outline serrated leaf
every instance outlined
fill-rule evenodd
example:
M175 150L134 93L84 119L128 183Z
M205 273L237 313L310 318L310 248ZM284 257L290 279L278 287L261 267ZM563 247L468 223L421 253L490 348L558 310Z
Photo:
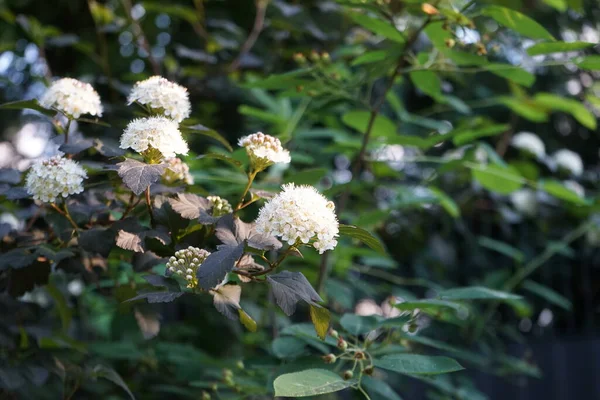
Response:
M116 238L116 242L117 246L126 250L130 250L136 252L144 252L143 237L135 233L127 232L123 230L119 230Z
M369 232L361 228L351 225L339 224L339 234L351 237L356 239L362 242L368 246L372 249L382 254L386 254L386 251L382 243Z
M184 130L187 130L206 136L215 140L222 144L229 152L233 152L233 148L225 138L215 130L211 129L199 124L196 125L183 127Z
M47 116L52 117L58 113L56 111L44 108L39 103L35 98L31 100L25 100L6 103L0 105L0 109L14 109L18 110L29 109L37 111Z
M449 289L438 292L438 298L445 300L495 300L502 301L519 300L523 298L518 295L511 293L488 288L479 286L473 286L469 287L462 287Z
M360 25L370 31L380 36L382 36L398 43L404 43L405 41L403 35L397 30L395 26L386 21L370 17L364 14L350 13L350 18L356 23Z
M304 397L313 396L336 392L350 387L357 382L354 380L344 380L337 374L331 371L320 369L309 369L303 371L280 375L273 381L275 396L288 397Z
M150 185L158 181L161 177L166 167L166 164L148 164L132 159L128 159L125 161L117 164L118 168L118 175L122 178L125 185L137 195L139 195L145 191Z
M257 324L256 323L245 311L240 308L238 311L240 321L248 331L252 332L256 332L257 328Z
M286 315L290 316L295 312L298 301L304 301L312 305L323 301L321 298L301 272L296 272L284 271L280 273L267 276L267 281L271 286L273 294L276 302Z
M328 309L324 307L314 304L310 304L310 314L311 320L313 324L318 337L322 340L325 340L329 329L330 321L330 314Z
M374 360L374 366L403 374L427 375L431 375L447 373L459 371L464 369L457 361L451 358L440 356L431 356L415 354L391 354L378 359Z
M228 273L232 270L235 264L243 254L245 246L243 242L236 245L221 245L217 251L210 254L202 264L202 266L198 269L197 274L198 283L200 287L206 290L210 290L220 284Z
M169 199L169 203L174 211L176 212L184 218L193 220L199 218L203 212L209 208L209 201L206 199L197 195L189 193L178 193L176 199Z
M503 194L509 194L521 188L524 183L524 178L519 173L517 169L511 166L505 167L497 165L491 164L489 165L483 165L472 169L473 178L477 180L483 187L491 191Z
M544 27L534 20L519 12L511 9L495 5L485 7L482 11L482 14L492 18L501 25L511 29L525 36L535 39L555 40L554 38Z
M340 324L344 329L347 332L352 335L357 336L365 334L375 330L378 326L380 319L375 316L362 316L354 314L344 314L340 320Z
M261 250L277 250L282 247L282 243L273 236L256 232L255 223L245 223L240 218L232 216L234 214L229 214L220 218L217 224L215 234L224 244L231 245L235 245L244 242L250 247Z
M595 45L594 43L580 42L544 42L535 44L527 49L528 56L534 56L544 54L549 54L554 53L575 51L582 50Z
M142 299L146 299L150 303L165 303L173 301L184 294L184 292L170 292L165 291L161 292L154 292L142 293L125 301L130 302Z

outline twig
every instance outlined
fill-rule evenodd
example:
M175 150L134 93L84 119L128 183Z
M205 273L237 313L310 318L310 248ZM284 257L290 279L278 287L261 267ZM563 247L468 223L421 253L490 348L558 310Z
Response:
M50 205L53 209L66 218L75 230L76 235L79 229L79 228L75 222L72 218L68 210L66 202L64 204L64 210L60 209L55 203L50 203Z
M364 159L375 121L379 113L381 108L385 102L387 94L394 84L396 79L407 62L405 56L417 39L420 34L431 21L429 16L412 34L408 40L406 41L398 62L390 79L380 98L376 101L371 111L358 156L355 160L352 170L351 180L355 178L359 173L364 162ZM317 292L320 293L323 291L325 282L327 278L329 253L325 253L321 258L319 274L317 284ZM350 186L341 194L338 210L338 216L345 210L350 194Z
M150 186L148 186L145 192L145 198L149 214L152 227L153 226L154 228L155 223L153 211L151 202L150 191Z
M138 201L134 204L135 195L132 191L129 198L128 204L125 210L120 219L123 220L141 200L142 199L138 199Z
M148 41L139 22L133 18L132 13L132 7L131 0L121 0L126 14L129 21L132 24L134 36L137 42L143 49L148 55L148 59L151 65L154 75L161 75L161 70L160 65L157 61L152 55L150 46Z
M235 208L234 213L252 203L244 203L244 200L249 191L254 180L258 172L258 171L251 170L248 174L248 178L247 183L244 189L243 193L239 202Z
M241 62L242 57L244 56L251 50L259 36L264 26L264 21L267 7L268 3L268 0L256 0L256 14L254 22L253 27L248 37L241 47L240 52L228 68L229 72L235 71L239 66Z
M204 7L203 0L194 0L194 5L196 9L197 15L197 22L192 23L192 27L199 36L207 42L210 40L208 33L201 22L205 20L205 12Z

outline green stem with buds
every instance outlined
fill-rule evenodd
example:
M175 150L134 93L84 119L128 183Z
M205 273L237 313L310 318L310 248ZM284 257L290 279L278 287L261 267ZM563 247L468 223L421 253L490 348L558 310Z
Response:
M236 207L235 206L234 213L235 213L246 206L251 203L244 203L244 200L248 193L256 176L259 172L255 170L251 170L248 174L248 178L247 182L240 200Z

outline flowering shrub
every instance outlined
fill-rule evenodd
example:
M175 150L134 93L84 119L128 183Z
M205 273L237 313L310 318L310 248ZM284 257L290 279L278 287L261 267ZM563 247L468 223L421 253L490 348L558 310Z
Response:
M558 0L538 10L492 2L332 1L314 3L257 0L252 11L255 19L247 36L235 22L246 9L201 0L188 3L88 1L87 7L95 25L68 33L15 11L2 9L3 22L28 45L22 60L35 56L27 82L18 82L27 62L18 63L3 92L2 114L33 118L18 131L31 148L0 163L0 303L7 312L0 320L0 398L105 398L240 398L307 397L343 391L369 399L432 398L485 399L473 370L508 378L541 376L540 368L524 352L508 354L507 343L524 342L536 315L540 331L550 325L556 309L568 314L573 305L556 288L539 282L550 258L594 257L600 244L596 173L587 154L583 157L553 130L589 137L597 130L598 89L582 83L580 97L563 97L563 89L539 83L550 68L562 68L561 74L587 83L598 74L598 59L588 41L561 41L556 31L532 19L565 11ZM51 56L67 50L80 52L90 60L61 67ZM44 88L26 100L10 98L13 87ZM47 135L43 150L32 149L45 128ZM0 71L9 60L0 54Z

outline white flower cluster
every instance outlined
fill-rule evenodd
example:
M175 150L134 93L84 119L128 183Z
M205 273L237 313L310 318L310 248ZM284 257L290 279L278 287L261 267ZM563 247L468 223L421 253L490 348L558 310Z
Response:
M209 205L211 209L211 213L213 217L219 217L233 212L232 206L227 200L222 198L218 196L208 196L207 199L209 201Z
M182 181L191 186L194 182L193 178L189 171L189 166L179 158L173 157L165 160L167 167L164 172L162 178L168 185L175 182Z
M37 162L32 165L26 179L26 190L35 200L39 200L43 202L55 202L58 196L66 197L72 194L81 193L83 190L83 180L88 177L86 171L75 161L58 156L49 159Z
M518 149L529 153L535 156L539 159L543 159L546 153L545 146L543 142L538 136L533 133L529 132L520 132L513 136L511 143L514 147Z
M169 117L175 121L180 122L189 117L191 110L191 106L187 89L160 76L153 76L145 80L137 82L132 89L128 97L128 105L136 102L148 106L158 113Z
M280 237L291 245L298 241L305 244L315 240L312 244L321 254L327 250L334 249L337 244L336 236L338 236L339 226L336 216L334 203L329 201L312 186L296 186L292 184L287 184L282 186L283 190L261 208L256 223L257 232Z
M186 142L183 138L177 123L170 119L163 117L151 117L135 119L129 123L121 137L120 146L123 149L131 148L139 153L142 153L151 148L158 150L164 157L168 158L173 157L177 154L188 154L188 146Z
M186 249L177 251L169 260L166 265L169 272L179 275L185 278L188 283L189 288L197 286L197 281L196 274L198 269L205 260L210 254L208 251L191 246Z
M570 150L566 149L562 149L553 154L553 160L559 168L563 169L569 172L574 176L578 176L582 174L584 169L583 162L580 156L576 153Z
M103 111L99 95L90 84L86 83L70 78L63 78L54 82L42 96L39 103L46 108L54 108L60 111L66 115L73 118L78 118L83 114L89 114L95 116L101 116Z
M256 169L261 170L275 163L281 163L288 164L291 160L290 153L283 148L279 139L269 135L266 135L260 132L239 138L238 145L245 148L250 159Z

